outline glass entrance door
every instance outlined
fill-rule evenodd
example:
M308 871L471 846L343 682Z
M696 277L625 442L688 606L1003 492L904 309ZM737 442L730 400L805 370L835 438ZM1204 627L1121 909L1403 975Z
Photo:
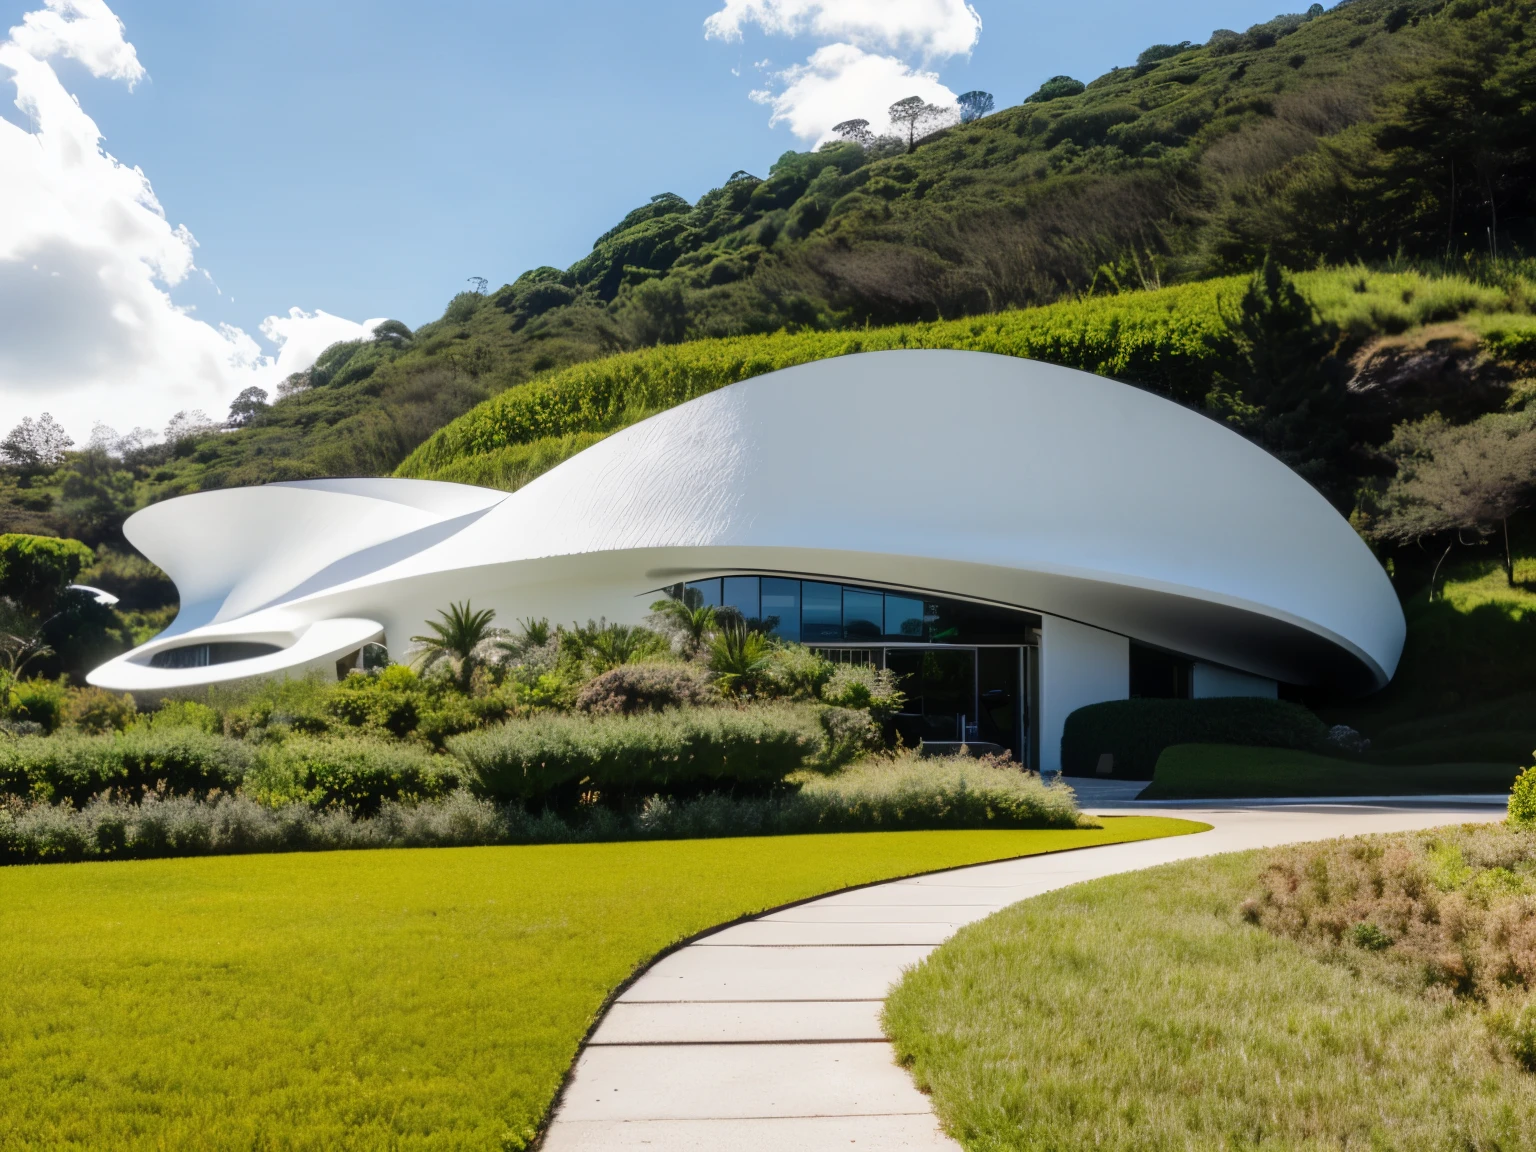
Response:
M906 702L894 725L904 744L961 742L997 744L1023 763L1026 755L1027 718L1024 713L1023 673L1020 647L961 648L948 646L932 648L886 648L885 667L897 674Z
M901 678L901 687L906 696L905 710L896 717L896 726L905 744L966 741L968 727L976 724L976 650L961 648L924 649L893 649L886 650L886 666Z

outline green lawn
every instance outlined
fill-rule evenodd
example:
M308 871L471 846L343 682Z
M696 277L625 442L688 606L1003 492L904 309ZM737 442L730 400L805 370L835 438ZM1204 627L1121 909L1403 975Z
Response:
M1157 762L1153 781L1138 797L1144 799L1229 798L1304 796L1401 795L1448 793L1507 793L1519 769L1500 764L1456 763L1418 765L1387 765L1322 756L1294 750L1240 746L1191 744L1174 746L1164 751Z
M1087 830L906 832L638 843L363 851L0 868L0 1148L518 1148L540 1123L590 1023L615 987L664 947L722 921L841 887L981 861L1200 830L1191 822L1134 817Z
M970 1150L1081 1149L1170 1152L1192 1149L1390 1149L1455 1152L1536 1147L1536 1078L1505 1056L1473 1012L1454 1010L1310 956L1301 947L1243 921L1240 902L1257 891L1258 854L1245 852L1090 882L1023 902L963 930L905 978L886 1004L885 1025L951 1134Z

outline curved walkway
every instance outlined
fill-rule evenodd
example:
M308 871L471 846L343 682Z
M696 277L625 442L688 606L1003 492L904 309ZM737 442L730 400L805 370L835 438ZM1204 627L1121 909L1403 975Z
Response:
M1211 854L1361 833L1405 830L1461 821L1501 819L1503 807L1425 800L1380 803L1232 804L1158 808L1158 814L1184 816L1214 825L1210 832L986 864L832 895L722 930L661 959L615 1002L581 1054L542 1146L548 1152L609 1149L690 1150L957 1149L941 1131L926 1099L895 1061L878 1022L882 1000L906 967L920 960L962 926L1026 898L1085 880Z

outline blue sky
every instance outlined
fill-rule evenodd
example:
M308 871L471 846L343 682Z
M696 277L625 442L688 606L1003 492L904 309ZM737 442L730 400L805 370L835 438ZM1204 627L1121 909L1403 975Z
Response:
M953 52L955 29L968 29L965 0L572 0L558 4L464 2L449 6L381 0L266 0L261 4L190 0L51 0L49 17L118 20L144 74L133 85L85 51L57 51L47 62L103 136L102 147L125 166L141 168L170 225L184 225L196 239L196 272L160 285L200 322L238 326L262 356L275 350L259 331L263 318L297 307L358 321L392 315L414 326L435 317L470 275L500 283L537 264L569 265L627 210L663 190L694 198L740 167L762 175L783 150L811 146L750 92L782 93L792 81L781 74L841 39L919 72L932 72L952 92L986 88L1005 108L1058 72L1089 80L1155 42L1206 39L1214 27L1244 28L1279 12L1273 0L1191 0L1175 7L1109 0L1046 4L973 0L980 27L969 53ZM0 402L0 422L59 391L26 376L28 361L0 350ZM739 38L706 37L705 20L731 10ZM0 1L7 28L45 4ZM28 132L33 121L10 104L10 90L0 115ZM209 392L209 410L240 380L227 374Z

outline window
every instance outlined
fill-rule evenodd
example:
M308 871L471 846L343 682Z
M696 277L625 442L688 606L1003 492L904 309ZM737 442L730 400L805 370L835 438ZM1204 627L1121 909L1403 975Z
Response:
M925 638L924 619L924 602L919 599L888 594L884 597L885 635L888 639L920 642Z
M181 669L203 667L240 661L280 652L281 648L273 644L254 642L212 642L163 650L152 654L150 661L150 667L162 669Z
M759 578L735 576L723 578L722 606L727 609L734 609L746 622L754 622L760 620Z
M771 577L764 577L761 581L761 610L765 624L768 624L771 634L786 641L797 642L800 638L800 600L801 582L797 580Z
M720 607L722 602L721 597L721 582L719 578L690 582L686 585L685 602L689 602L691 607L699 606ZM692 603L694 597L686 593L696 593L700 598L696 605Z
M843 629L842 639L852 641L878 640L882 634L883 609L885 597L880 593L845 587L842 591Z
M843 640L842 615L842 588L838 585L807 581L802 581L802 640L807 643L819 641L839 641Z

